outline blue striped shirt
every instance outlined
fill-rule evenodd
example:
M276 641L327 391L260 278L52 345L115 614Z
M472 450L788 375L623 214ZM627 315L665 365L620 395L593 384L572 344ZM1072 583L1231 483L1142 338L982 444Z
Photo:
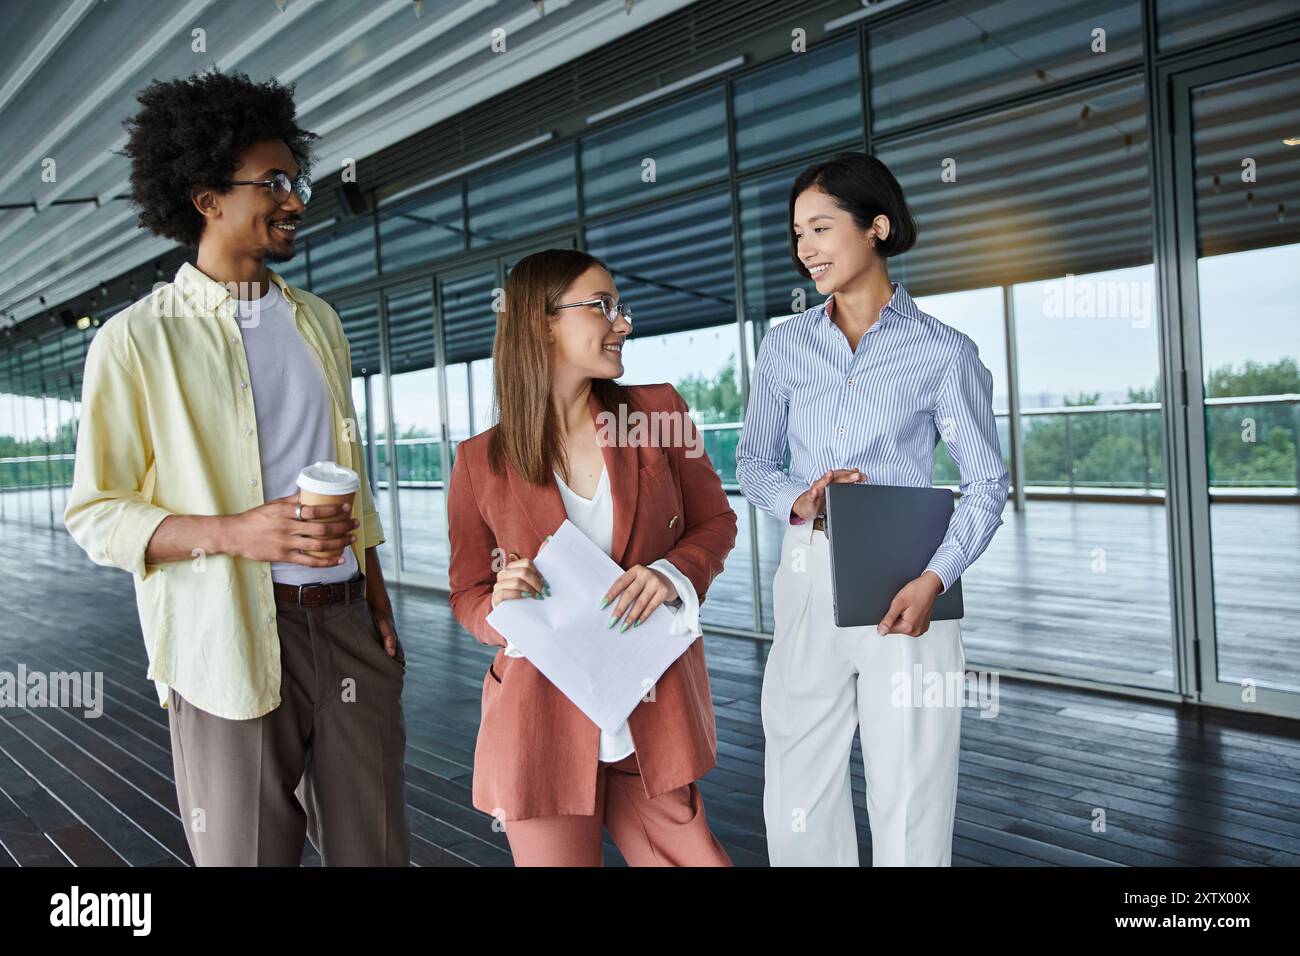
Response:
M921 311L899 282L890 301L853 351L844 333L830 320L833 298L771 328L761 342L737 453L736 477L747 500L787 524L795 499L830 468L860 469L871 484L926 487L932 484L934 450L941 437L959 469L961 497L942 542L926 569L937 573L946 591L987 546L999 525L1011 482L1001 454L992 404L992 375L979 359L977 347L968 336ZM783 468L787 447L792 458L788 475Z

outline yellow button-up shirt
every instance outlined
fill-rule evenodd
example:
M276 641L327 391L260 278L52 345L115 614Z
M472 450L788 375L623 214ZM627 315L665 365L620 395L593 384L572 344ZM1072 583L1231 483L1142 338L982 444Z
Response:
M201 710L229 719L256 719L280 705L280 650L270 564L225 554L195 553L191 560L146 565L145 550L157 526L170 514L233 515L264 504L255 407L240 325L231 291L186 262L173 280L108 320L95 334L87 353L73 483L63 518L69 533L95 563L132 571L151 677L165 707L170 686ZM292 287L268 270L291 306L297 329L324 369L333 407L336 461L360 473L360 495L352 516L360 520L354 550L359 567L365 572L365 549L384 542L383 529L371 496L352 397L350 351L338 314L319 297Z

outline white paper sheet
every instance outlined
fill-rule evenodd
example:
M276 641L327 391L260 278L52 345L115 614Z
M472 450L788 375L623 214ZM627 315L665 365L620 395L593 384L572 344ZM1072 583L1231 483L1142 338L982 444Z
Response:
M487 621L521 651L532 664L607 734L617 730L666 670L696 640L695 636L672 634L672 611L660 605L642 625L620 633L621 622L612 629L606 625L618 601L603 609L599 606L607 589L625 571L566 518L533 561L552 591L545 599L518 599L503 601L487 615Z

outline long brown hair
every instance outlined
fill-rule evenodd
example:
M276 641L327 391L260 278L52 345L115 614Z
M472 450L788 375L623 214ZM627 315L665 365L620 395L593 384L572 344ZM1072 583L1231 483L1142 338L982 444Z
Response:
M493 346L493 371L495 399L500 419L489 440L489 463L495 472L507 464L535 486L551 482L554 468L568 481L567 457L550 393L553 371L548 345L548 315L554 313L568 287L593 265L611 271L601 259L579 250L555 248L533 253L516 263L507 278ZM620 404L637 407L626 388L612 379L592 379L591 389L602 409L616 414Z

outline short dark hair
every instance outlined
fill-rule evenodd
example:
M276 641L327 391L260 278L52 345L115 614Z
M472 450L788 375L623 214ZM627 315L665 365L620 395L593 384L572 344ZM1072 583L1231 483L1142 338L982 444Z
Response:
M877 241L875 248L879 255L886 258L904 253L915 244L918 230L900 184L884 163L875 157L862 152L844 152L826 161L812 164L803 170L795 180L790 193L787 225L790 250L796 270L807 279L811 277L798 255L793 226L796 199L807 189L816 187L829 195L837 206L851 214L858 228L867 230L877 215L884 214L890 220L890 233L886 239Z
M243 153L256 142L278 138L286 143L304 175L309 171L311 142L319 137L297 126L292 84L283 87L273 78L258 84L242 73L222 73L214 67L209 71L174 80L153 82L136 96L143 109L123 123L129 134L124 154L131 159L130 185L140 227L193 248L197 247L205 221L191 200L192 188L212 188L224 193L230 188L218 184L234 175Z

